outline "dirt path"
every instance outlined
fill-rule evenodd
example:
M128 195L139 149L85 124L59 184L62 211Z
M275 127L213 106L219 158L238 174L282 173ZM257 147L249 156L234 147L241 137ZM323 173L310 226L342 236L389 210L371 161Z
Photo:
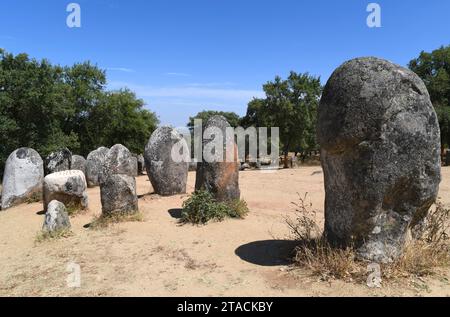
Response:
M274 173L263 173L256 171L247 171L240 174L242 196L248 203L251 212L246 220L228 220L199 227L187 225L181 226L177 223L183 201L188 195L163 198L148 194L153 190L146 176L137 178L140 209L146 218L144 222L120 224L104 230L96 231L84 227L101 211L99 188L89 189L90 212L71 218L74 236L57 241L35 244L35 237L43 224L42 204L22 205L0 213L0 296L43 296L47 295L68 296L290 296L422 295L450 296L449 272L441 276L400 285L391 285L374 290L365 286L335 281L330 283L317 280L304 271L289 271L288 255L294 244L284 240L289 234L283 218L294 214L295 207L290 203L297 200L297 192L302 194L308 192L315 209L323 211L323 177L320 167L304 167L293 170L284 170ZM67 264L73 261L81 266L81 288L67 288ZM444 168L440 195L445 203L450 204L450 169ZM188 192L193 191L195 173L189 173Z

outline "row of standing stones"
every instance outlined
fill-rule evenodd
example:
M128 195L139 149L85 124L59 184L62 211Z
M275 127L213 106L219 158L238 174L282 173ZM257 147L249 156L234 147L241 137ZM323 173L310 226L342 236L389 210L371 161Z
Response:
M437 117L424 84L418 76L409 70L378 58L358 58L345 63L334 72L325 86L318 111L317 137L321 147L321 159L324 172L325 192L325 227L324 234L331 244L337 247L354 246L360 259L378 262L390 262L401 255L408 236L418 231L431 206L436 200L441 179L440 170L440 135ZM84 168L88 186L100 185L103 213L109 213L118 210L137 211L136 185L133 173L136 169L130 154L123 146L117 145L110 149L100 148L89 154ZM189 163L176 163L170 156L175 144L188 148L183 138L171 127L160 127L153 133L145 149L145 163L147 172L156 194L165 195L185 194ZM43 180L43 162L33 149L19 149L10 156L7 162L3 184L2 206L6 208L14 203L40 191ZM220 201L239 199L239 168L235 140L225 138L223 145L225 150L235 149L235 162L198 163L195 188L208 190ZM71 171L64 174L48 175L44 181L45 204L49 204L54 215L62 206L53 200L67 201L62 192L69 192L82 207L87 206L87 200L84 194L86 185L83 173ZM223 117L217 116L210 119L204 127L218 127L224 132L229 125ZM46 168L53 172L68 165L47 163ZM54 154L60 162L62 157L69 159L69 153ZM83 166L81 158L72 158L73 163ZM204 145L211 140L203 139Z

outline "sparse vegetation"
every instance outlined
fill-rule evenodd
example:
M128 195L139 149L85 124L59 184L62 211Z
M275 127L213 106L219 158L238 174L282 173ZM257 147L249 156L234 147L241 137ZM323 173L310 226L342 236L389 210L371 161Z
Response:
M95 230L107 228L111 225L124 222L142 222L145 220L143 214L140 212L133 213L115 213L109 215L103 214L94 218L92 222L90 223L89 228Z
M345 249L333 248L323 236L321 227L317 221L316 212L312 207L312 203L307 203L307 193L305 196L299 198L300 202L294 204L297 208L297 215L295 219L287 218L286 222L290 229L293 237L299 243L295 250L294 263L299 267L309 269L313 275L318 276L323 280L340 279L347 281L357 281L365 283L367 278L367 263L356 259L354 247L349 247ZM450 221L450 209L446 209L440 201L436 205L424 221L424 227L422 236L409 242L405 248L403 256L393 263L381 265L382 279L389 280L398 278L421 277L436 274L438 269L450 265L450 246L448 232Z
M35 240L36 243L42 243L48 241L57 240L63 238L67 238L73 235L73 232L69 229L60 229L62 230L50 231L44 230L37 233Z
M223 221L226 217L235 218L239 218L241 219L245 217L249 211L246 202L243 200L239 200L226 203L216 201L210 192L202 190L193 193L188 200L183 203L183 209L181 217L181 223L205 224L211 220L218 221Z

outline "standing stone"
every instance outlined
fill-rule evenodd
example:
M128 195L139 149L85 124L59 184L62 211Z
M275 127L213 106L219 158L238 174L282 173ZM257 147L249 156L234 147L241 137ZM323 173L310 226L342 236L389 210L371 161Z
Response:
M66 208L64 204L56 200L52 200L48 205L47 211L45 215L45 218L42 230L44 231L51 232L67 229L71 227L69 216Z
M89 187L94 187L100 185L101 175L103 171L103 167L105 163L106 154L108 153L109 149L105 147L101 147L96 150L92 151L87 157L86 168L86 175L87 183Z
M53 200L57 200L63 203L66 207L74 208L82 210L87 208L88 206L87 186L84 174L78 170L71 170L67 171L59 172L48 175L44 178L44 210L46 210L49 203Z
M239 172L240 164L238 158L237 146L234 139L234 133L227 135L226 131L230 126L226 119L222 116L215 116L210 118L204 127L203 148L203 161L198 163L196 175L196 180L195 189L198 190L204 189L212 193L218 201L231 201L240 199L239 178ZM210 152L209 158L204 156ZM218 145L212 147L212 143ZM211 148L211 151L207 150Z
M137 174L140 175L144 175L145 167L145 160L143 155L141 154L137 155L137 154L132 155L135 157L136 157L137 163Z
M122 174L114 174L108 176L104 182L102 182L100 186L101 192L102 214L107 215L129 213L134 213L138 211L138 200L136 192L136 182L134 177Z
M45 163L44 167L45 171L45 175L48 175L52 173L64 171L72 169L71 168L72 158L72 154L70 150L66 148L65 148L58 151L52 153L45 159Z
M189 152L187 144L183 137L174 129L170 127L159 127L152 135L145 149L145 159L148 175L155 193L164 196L182 194L186 193L186 187L188 172L188 164ZM173 157L172 152L176 155L180 157Z
M79 170L83 172L86 176L86 163L87 163L85 158L79 155L73 155L72 158L71 170Z
M137 172L137 160L132 155L130 151L124 146L120 144L116 144L106 154L102 172L100 178L100 182L105 181L108 176L111 175L120 174L132 176L136 176Z
M38 153L34 150L30 148L21 148L14 151L8 158L6 162L2 184L1 209L5 210L6 209L24 202L28 200L42 199L42 187L44 175L43 161Z
M358 58L345 63L334 72L325 87L319 108L318 140L321 145L321 156L324 173L326 197L325 204L325 234L331 243L338 246L347 246L353 243L360 258L378 262L389 262L401 255L408 231L421 223L436 198L440 181L440 134L438 120L425 85L419 77L409 70L377 58Z

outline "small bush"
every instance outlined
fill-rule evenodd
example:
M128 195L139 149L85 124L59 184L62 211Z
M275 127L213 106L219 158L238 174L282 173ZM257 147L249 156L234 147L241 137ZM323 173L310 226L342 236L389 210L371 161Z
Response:
M298 241L298 245L295 250L294 263L299 267L309 269L314 275L326 280L333 278L349 281L360 281L365 283L367 278L367 263L356 259L354 247L342 249L332 247L324 237L316 216L316 211L312 209L312 204L306 202L307 194L299 199L300 203L293 203L296 207L297 215L295 219L286 218L286 222L294 239ZM445 208L442 203L437 202L435 207L428 215L425 220L421 238L412 240L405 248L402 256L393 263L380 265L383 279L390 280L395 278L420 277L436 274L436 269L450 265L450 249L448 232L450 221L450 210Z
M99 216L95 217L89 226L89 228L95 230L107 228L111 225L124 222L144 222L144 215L140 212L136 212L134 213L116 213L108 215L102 214Z
M207 191L201 190L193 193L183 204L183 210L181 216L181 223L206 224L209 220L222 221L227 217L234 218L244 218L248 212L248 208L246 202L242 200L238 200L226 203L216 201L211 193Z

